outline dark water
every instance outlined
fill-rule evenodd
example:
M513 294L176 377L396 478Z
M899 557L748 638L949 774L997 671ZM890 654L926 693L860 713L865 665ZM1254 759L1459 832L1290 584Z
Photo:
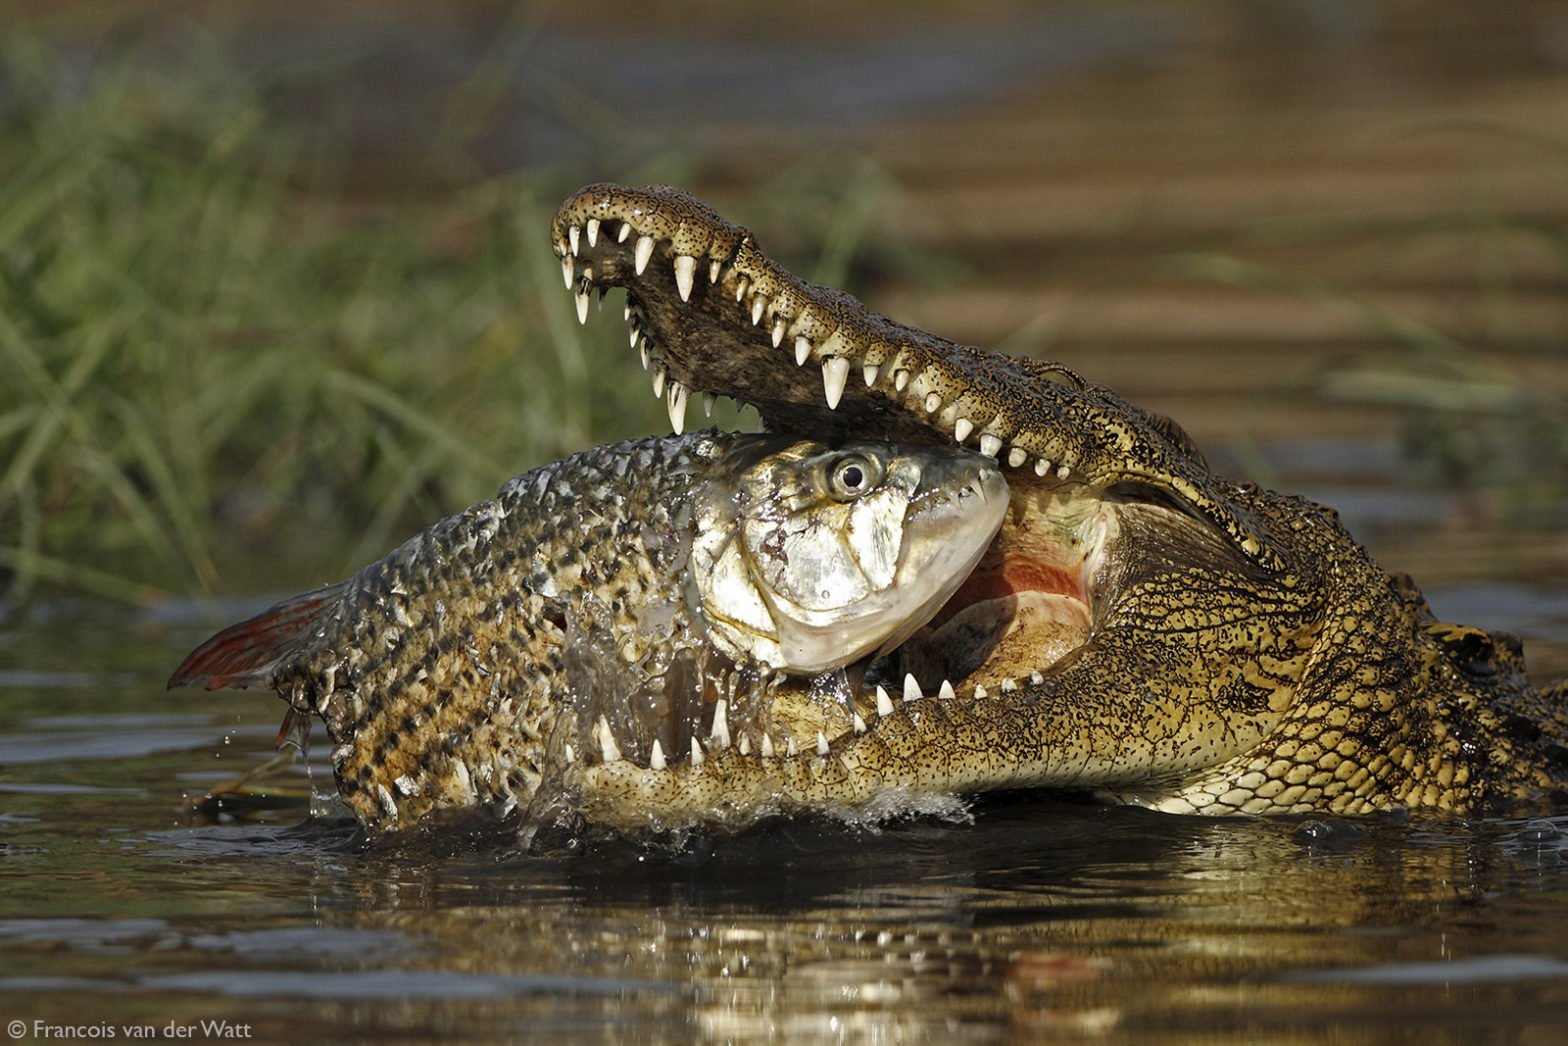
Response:
M0 1019L22 1022L20 1041L151 1031L200 1038L224 1026L254 1040L817 1041L889 1042L1106 1038L1115 1041L1555 1041L1568 1031L1568 817L1529 822L1218 820L1173 817L1058 798L1024 795L975 806L966 821L917 820L869 831L802 823L670 856L606 843L547 858L417 840L397 850L363 848L346 822L296 808L226 823L199 823L180 813L181 799L268 758L282 705L265 694L163 692L161 679L210 622L194 605L141 612L58 602L13 612L0 625L0 966ZM1483 609L1493 590L1448 591L1454 613ZM1541 591L1535 595L1559 627L1568 601ZM233 604L215 611L224 620L251 608Z

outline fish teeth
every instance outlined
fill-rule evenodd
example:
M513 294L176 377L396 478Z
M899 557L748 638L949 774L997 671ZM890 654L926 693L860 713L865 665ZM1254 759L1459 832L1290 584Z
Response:
M601 715L597 723L597 739L600 745L603 761L607 763L617 761L622 758L621 752L612 735L606 716Z
M1002 448L1002 441L997 436L988 433L982 435L980 439L980 447L981 453L994 459L998 457Z
M879 718L884 718L892 715L895 709L889 696L884 688L879 684L876 689L877 710Z
M794 344L797 365L803 365L809 359L813 349L813 345L809 339L802 335L795 337Z
M841 357L831 357L823 361L822 370L826 402L830 409L836 409L846 385L850 365L848 359Z
M591 248L596 246L598 235L600 229L601 221L595 218L589 218L585 224L585 231L588 244Z
M727 699L719 698L715 703L715 709L710 737L716 746L721 749L728 747L731 739L727 721Z
M670 380L667 387L667 410L673 431L676 435L680 435L684 428L686 410L689 394L688 387L676 380Z
M906 704L915 701L921 700L924 696L918 683L912 673L907 673L904 682L903 698Z
M649 759L649 766L651 770L661 771L666 769L666 760L659 740L657 738L652 741Z
M677 255L673 262L674 275L678 291L682 301L689 301L693 286L696 261L694 257L686 255Z
M828 742L823 731L819 730L817 733L817 739L816 750L818 755L824 757L828 755L830 750Z
M973 422L966 418L959 418L955 424L954 429L954 435L955 441L961 444L965 441L972 432L974 428Z

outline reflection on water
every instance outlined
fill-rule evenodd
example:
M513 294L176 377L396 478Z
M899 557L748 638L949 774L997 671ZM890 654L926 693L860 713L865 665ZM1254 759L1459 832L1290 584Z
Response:
M267 758L280 705L263 695L162 693L160 675L202 631L200 622L149 625L149 614L101 610L74 619L48 610L8 622L3 669L60 636L92 631L104 641L79 653L81 679L11 679L0 755L0 1012L8 1019L137 1023L219 1019L252 1024L257 1037L302 1040L354 1035L626 1039L955 1041L1105 1035L1126 1041L1266 1038L1275 1041L1465 1040L1476 1032L1544 1040L1568 1021L1568 817L1530 821L1208 821L1031 794L977 804L970 824L917 820L869 831L804 822L668 855L603 841L563 855L533 856L447 839L365 850L351 822L276 812L249 823L182 824L181 788L198 787Z

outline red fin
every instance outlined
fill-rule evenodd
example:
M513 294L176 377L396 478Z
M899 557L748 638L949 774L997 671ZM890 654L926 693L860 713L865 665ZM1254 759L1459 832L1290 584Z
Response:
M225 628L207 640L187 656L168 681L169 688L200 682L209 690L225 687L242 688L253 685L270 685L271 671L282 659L301 648L318 624L322 611L337 600L345 583L338 583L284 600L261 614Z

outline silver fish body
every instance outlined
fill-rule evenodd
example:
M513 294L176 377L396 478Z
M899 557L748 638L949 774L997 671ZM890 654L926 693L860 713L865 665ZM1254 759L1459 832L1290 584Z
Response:
M325 720L340 794L362 821L375 828L407 826L433 811L479 807L504 815L536 800L567 806L583 765L626 759L657 769L735 744L781 755L810 748L798 711L811 702L809 676L882 654L925 623L963 581L1001 524L1008 493L994 461L963 449L856 442L834 447L794 438L710 433L629 441L588 451L519 476L491 499L434 525L345 582L296 597L214 636L190 655L169 683L276 688L296 714Z

